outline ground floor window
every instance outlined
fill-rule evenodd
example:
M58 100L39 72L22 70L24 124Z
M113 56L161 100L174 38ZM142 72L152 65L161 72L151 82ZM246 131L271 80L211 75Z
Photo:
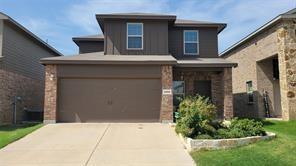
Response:
M185 82L183 81L173 81L173 105L177 107L179 105L181 100L185 97Z
M247 81L246 84L246 90L248 97L248 103L253 103L254 102L254 98L253 91L252 81Z

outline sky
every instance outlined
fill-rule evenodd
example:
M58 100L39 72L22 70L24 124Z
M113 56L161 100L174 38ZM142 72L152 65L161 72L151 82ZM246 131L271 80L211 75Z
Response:
M216 22L227 23L227 27L219 35L219 52L221 52L247 35L278 15L296 7L296 0L0 0L0 11L8 15L24 26L29 30L58 50L65 55L72 55L78 53L78 48L72 40L72 37L97 34L102 33L95 18L95 14L106 13L141 12L172 14L177 15L177 18Z

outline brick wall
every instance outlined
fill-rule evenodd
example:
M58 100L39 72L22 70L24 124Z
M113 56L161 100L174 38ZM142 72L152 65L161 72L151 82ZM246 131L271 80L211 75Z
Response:
M57 102L57 69L56 65L46 65L45 68L45 88L44 107L44 123L55 123L56 121Z
M43 110L43 90L44 88L43 81L33 79L16 73L1 69L0 70L0 124L7 123L12 123L13 119L13 110L14 108L12 103L15 96L18 96L22 98L22 101L17 103L17 121L26 120L24 108L35 110Z
M173 80L184 80L185 82L185 95L195 95L194 92L194 82L200 80L204 80L211 81L211 90L212 102L217 106L217 110L218 118L224 118L224 117L228 118L234 116L231 114L233 111L232 105L232 101L231 74L231 70L229 73L230 68L226 70L225 69L226 73L225 74L224 71L199 71L196 69L177 69L173 71L174 76ZM224 85L223 81L227 81ZM224 76L227 79L223 79ZM223 114L228 113L225 115ZM223 93L225 92L226 94Z
M234 116L233 107L233 102L232 85L232 68L224 68L223 73L223 101L224 117L225 119L229 119L233 117Z
M162 94L161 101L161 103L160 118L162 122L172 122L173 120L173 95L171 94ZM173 78L172 74L172 66L163 66L161 67L162 81L162 89L171 89L172 91L172 82Z

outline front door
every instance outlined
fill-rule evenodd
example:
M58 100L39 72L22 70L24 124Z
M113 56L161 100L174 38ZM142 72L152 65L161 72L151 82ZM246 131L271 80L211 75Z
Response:
M194 94L197 95L203 96L211 99L212 95L211 94L211 81L209 80L196 80L194 83Z

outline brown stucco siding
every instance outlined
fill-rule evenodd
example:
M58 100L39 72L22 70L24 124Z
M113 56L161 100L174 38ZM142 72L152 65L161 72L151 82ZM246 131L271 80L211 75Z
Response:
M218 36L217 28L198 28L174 27L170 27L168 31L169 33L169 52L177 59L194 57L207 58L217 58L218 56L218 45L217 34ZM195 56L196 55L184 55L183 40L183 34L184 30L198 30L199 32L199 55Z
M42 81L30 78L13 72L7 71L0 69L0 124L7 123L12 123L13 117L13 110L14 108L12 104L14 97L17 96L21 97L22 101L17 103L17 121L21 121L26 119L26 115L24 109L26 108L30 110L38 111L43 110L43 92L44 86Z
M144 20L106 20L104 24L105 48L105 54L118 55L156 55L168 55L168 21ZM136 22L143 23L143 29L144 33L143 40L143 50L127 50L127 35L126 28L128 22Z
M42 46L36 41L31 37L20 30L10 23L8 22L4 22L3 35L3 46L2 51L3 59L3 63L1 66L2 69L7 70L35 79L44 80L44 67L39 63L40 59L45 57L58 56L56 54Z
M234 100L234 110L235 116L260 117L264 117L265 113L263 102L263 89L268 91L269 94L274 94L270 88L270 82L266 81L261 81L264 79L262 75L263 70L260 67L261 64L256 62L275 56L278 52L277 47L277 36L276 27L274 27L257 36L249 41L243 45L237 48L225 56L226 59L238 63L238 66L234 68L232 73L233 79L232 84L233 88ZM252 104L248 103L248 100L246 90L246 81L252 81L254 93L254 103Z
M55 123L57 118L57 84L58 80L57 75L57 66L55 65L46 65L45 68L45 86L44 105L44 123Z
M77 43L79 47L79 54L87 53L98 52L104 51L104 41L81 41L77 42Z
M281 26L278 30L277 37L278 37L277 44L279 52L279 68L280 76L281 98L281 103L283 112L282 113L282 118L285 120L291 120L296 119L296 48L296 35L295 31L296 27L295 22L292 20L285 20Z

